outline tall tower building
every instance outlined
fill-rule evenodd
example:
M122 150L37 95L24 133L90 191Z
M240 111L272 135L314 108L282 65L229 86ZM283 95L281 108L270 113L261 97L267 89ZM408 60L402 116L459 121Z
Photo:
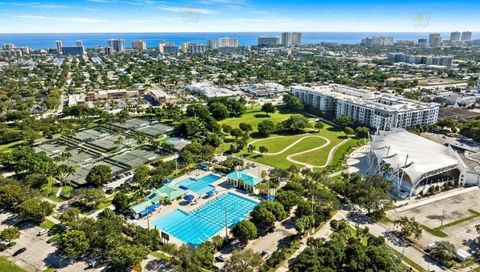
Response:
M292 47L301 46L301 40L302 34L299 32L286 32L282 33L281 41L283 46L286 47Z
M209 39L207 44L208 48L212 50L217 48L217 41L214 39Z
M83 47L83 41L81 40L77 40L76 42L76 46L79 47Z
M455 42L460 41L460 37L461 33L459 32L451 32L450 36L450 40L451 42Z
M137 50L145 50L147 49L146 44L146 42L142 40L138 40L140 41L133 41L132 44L132 49Z
M63 42L61 41L56 41L56 49L58 54L61 54L62 52Z
M260 47L274 47L279 46L281 42L281 38L277 36L259 36L257 39L257 45Z
M109 56L113 56L115 51L113 48L114 47L107 46L109 47L105 47L105 55Z
M227 38L220 38L218 41L218 47L223 48L229 47L230 48L234 48L238 47L239 43L237 38L231 38L225 37Z
M461 39L461 41L471 41L472 36L472 32L468 31L464 31L466 32L462 32Z
M126 51L125 50L125 41L122 39L110 39L108 42L108 46L113 48L117 53Z
M6 43L4 44L3 45L3 49L9 51L9 50L13 50L15 47L16 46L12 43Z
M437 47L441 45L441 34L439 33L431 33L429 36L429 43L430 47Z

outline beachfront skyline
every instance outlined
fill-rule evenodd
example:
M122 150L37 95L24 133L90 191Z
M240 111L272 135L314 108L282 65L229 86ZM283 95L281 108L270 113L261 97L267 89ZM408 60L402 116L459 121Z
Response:
M220 32L289 31L360 32L364 31L375 32L405 32L462 31L467 30L480 31L480 22L475 20L476 12L480 7L480 2L470 0L450 1L424 1L420 3L411 0L401 1L391 1L381 0L369 1L363 0L354 2L342 0L338 1L280 1L262 0L258 1L240 0L220 0L174 1L170 2L145 0L124 1L120 0L88 0L27 2L23 1L10 1L0 0L0 15L1 33L64 33L139 32Z

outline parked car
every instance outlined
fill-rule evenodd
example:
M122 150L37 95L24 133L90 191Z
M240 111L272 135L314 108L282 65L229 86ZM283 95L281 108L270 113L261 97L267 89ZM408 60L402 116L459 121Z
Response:
M36 236L42 236L48 233L50 231L48 230L42 230L38 232Z
M217 260L219 262L225 262L226 260L226 256L224 255L220 255L216 257L215 260Z
M27 250L24 246L23 248L21 248L16 251L12 254L13 257L17 256L23 253Z

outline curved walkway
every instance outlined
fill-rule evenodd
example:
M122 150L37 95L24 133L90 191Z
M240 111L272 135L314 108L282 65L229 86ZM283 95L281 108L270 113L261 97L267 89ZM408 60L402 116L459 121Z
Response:
M299 164L309 168L323 168L329 165L333 159L333 157L338 148L347 142L351 138L347 138L333 147L330 151L328 155L327 160L324 165L319 166L306 163L295 160L292 157L315 151L324 147L330 143L327 138L327 143L319 147L304 151L287 156L287 160L293 163Z
M310 138L320 138L324 139L327 143L319 147L307 151L311 151L324 147L325 145L330 143L330 140L322 136L314 135L307 135L297 140L291 144L286 147L282 150L278 152L272 153L264 153L263 155L271 156L278 155L279 155L287 151L294 146L305 139ZM261 140L257 140L250 143L248 144L253 144L257 142L263 140L267 140L265 139L259 139ZM269 139L279 138L286 137L284 136L278 136L274 137L268 138ZM254 153L261 154L260 152L255 150Z

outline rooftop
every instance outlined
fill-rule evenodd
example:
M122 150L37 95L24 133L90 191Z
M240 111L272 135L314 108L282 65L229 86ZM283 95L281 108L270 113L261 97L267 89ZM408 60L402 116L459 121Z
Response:
M368 90L355 88L337 84L331 84L329 85L319 86L314 88L306 87L292 87L292 90L299 90L321 94L325 96L330 96L344 101L362 105L368 107L390 111L407 111L411 110L438 107L439 105L435 103L425 103L386 93L376 94Z
M241 171L234 171L228 174L227 177L233 180L239 180L243 181L246 185L253 186L254 186L260 183L261 181L261 179L251 174L248 169L245 169Z
M380 131L378 135L372 135L371 148L377 158L382 160L390 165L394 169L400 168L409 176L412 181L419 179L424 174L436 170L457 165L463 162L452 148L442 145L402 129L393 129L390 131Z

